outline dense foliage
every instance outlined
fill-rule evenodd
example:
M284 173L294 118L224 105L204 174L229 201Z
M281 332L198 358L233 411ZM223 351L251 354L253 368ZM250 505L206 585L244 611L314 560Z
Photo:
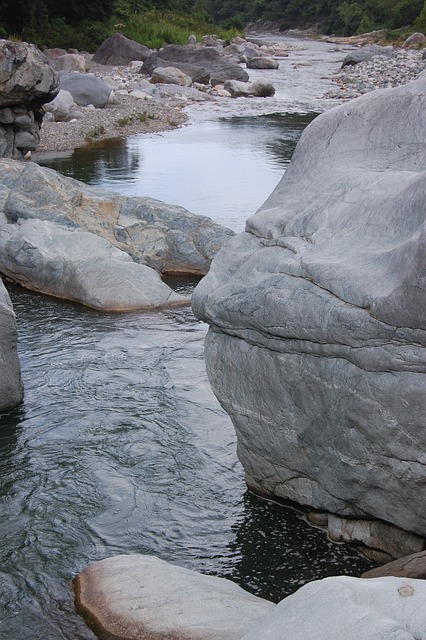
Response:
M13 37L33 42L39 45L69 47L93 51L107 37L119 29L126 36L156 49L166 42L185 42L190 33L200 36L206 33L216 32L226 39L235 35L235 29L241 30L250 22L271 22L280 29L297 28L301 29L312 28L323 33L342 35L350 35L382 28L388 29L411 28L426 32L426 0L89 0L7 0L0 0L0 37ZM234 31L222 31L231 27Z

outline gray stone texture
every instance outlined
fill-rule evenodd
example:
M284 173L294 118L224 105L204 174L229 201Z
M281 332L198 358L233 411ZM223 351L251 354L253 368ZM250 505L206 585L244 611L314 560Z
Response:
M98 64L117 66L127 65L133 61L144 61L153 52L149 48L126 37L119 33L115 33L101 44L93 56L92 61Z
M23 387L20 372L20 367L17 349L17 332L16 328L15 317L9 295L1 279L0 280L0 369L1 373L0 378L0 412L10 409L17 405L22 400L23 394Z
M200 276L206 273L213 256L224 242L235 234L206 217L194 215L181 207L169 205L149 198L127 197L105 190L89 186L31 162L25 163L4 159L0 161L0 272L25 287L61 298L72 300L103 311L120 311L190 303L188 299L176 295L161 280L159 273Z
M155 68L165 63L169 66L180 68L184 73L188 73L184 66L180 67L181 63L200 69L200 75L206 77L207 73L210 77L210 81L212 85L223 83L226 79L234 79L246 82L249 77L246 71L238 64L229 60L220 53L216 48L210 47L204 47L200 45L167 45L158 52L152 53L144 62L141 69L141 74L151 75ZM201 81L195 78L195 71L189 74L196 81Z
M85 106L92 105L98 108L102 108L106 106L110 97L111 89L102 79L90 73L68 72L60 73L60 89L68 91L71 95L75 103L80 106Z
M41 108L43 104L52 100L58 91L58 80L56 72L49 66L46 56L33 45L24 42L18 43L6 40L0 40L0 157L20 159L29 151L36 149L40 140L40 124L42 120Z
M193 305L196 315L211 325L206 344L206 362L213 389L234 422L238 437L238 455L245 469L248 486L269 497L287 499L341 516L377 518L424 537L426 530L426 432L423 419L426 414L426 245L426 118L426 76L415 81L397 88L372 92L319 116L304 132L284 177L259 211L247 221L246 230L224 246L194 293Z

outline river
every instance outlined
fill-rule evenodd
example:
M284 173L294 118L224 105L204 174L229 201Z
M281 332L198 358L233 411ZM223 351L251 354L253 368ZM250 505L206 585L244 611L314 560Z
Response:
M236 441L233 427L211 392L204 367L203 346L206 329L187 308L157 313L105 314L9 286L16 313L25 398L20 408L0 416L0 502L1 506L0 567L0 639L5 640L91 640L94 636L74 610L71 578L91 562L119 553L146 553L195 570L232 579L255 594L277 601L310 580L336 574L358 575L371 565L349 546L330 544L323 532L307 525L301 514L247 493L242 470L236 456ZM329 75L343 55L328 44L293 40L295 57L282 62L281 74L275 72L276 98L264 102L245 100L189 108L191 124L176 131L151 137L141 136L106 145L97 150L41 160L69 175L128 194L152 196L209 216L238 232L280 179L303 128L319 112L333 105L323 97L330 80L320 78ZM187 281L172 281L175 288L189 294L195 283Z

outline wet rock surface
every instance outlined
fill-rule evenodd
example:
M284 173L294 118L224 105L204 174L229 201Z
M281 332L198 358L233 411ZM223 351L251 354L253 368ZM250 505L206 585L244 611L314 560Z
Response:
M23 387L20 372L20 367L17 350L17 334L15 317L9 295L3 283L0 278L0 358L2 373L0 377L0 412L5 411L17 405L22 400L23 394Z

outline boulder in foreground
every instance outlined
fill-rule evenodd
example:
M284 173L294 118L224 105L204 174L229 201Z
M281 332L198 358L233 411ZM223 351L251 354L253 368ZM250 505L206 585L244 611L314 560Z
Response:
M209 272L194 291L193 305L196 315L211 325L206 344L206 362L211 384L224 409L231 415L238 437L238 455L244 467L248 486L262 495L289 500L347 518L379 519L424 537L426 533L426 432L423 424L426 413L426 125L426 77L423 73L418 80L396 88L375 91L322 114L305 129L286 173L268 200L246 224L246 231L231 239L215 257Z
M124 555L109 558L93 564L80 573L74 580L77 610L95 632L101 636L112 637L118 640L139 640L144 637L153 640L173 639L186 640L239 640L252 627L262 621L273 612L276 605L250 594L228 580L199 574L190 570L172 565L155 557L140 555Z
M328 578L309 583L276 605L250 594L226 579L202 575L170 564L152 556L135 555L113 557L94 563L80 573L73 582L77 610L99 636L116 640L166 640L322 640L426 640L426 581L392 577L367 580L342 576Z

